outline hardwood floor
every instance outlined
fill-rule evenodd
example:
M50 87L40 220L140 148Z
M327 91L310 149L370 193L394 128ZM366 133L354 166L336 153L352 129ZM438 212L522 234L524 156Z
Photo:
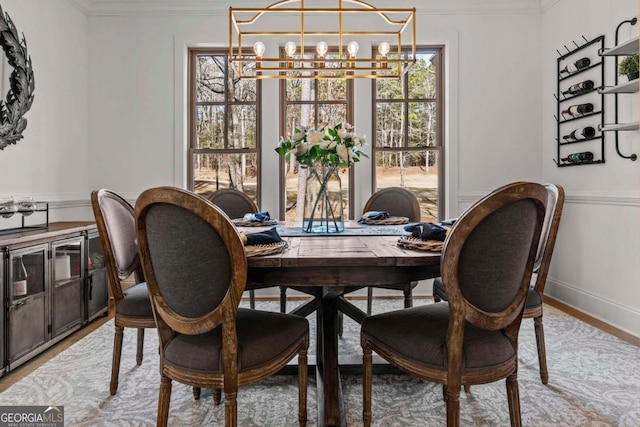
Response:
M113 307L110 306L109 315L96 319L86 326L55 345L21 366L0 378L0 394L48 361L88 335L107 322L113 317ZM640 347L640 338L627 333L551 298L545 297L545 304L555 307L588 324L604 331L636 346ZM276 301L277 298L268 297L262 298L257 297L257 301ZM348 299L358 300L359 299L366 299L366 296L350 296ZM403 297L374 297L374 299L386 299L401 298ZM431 297L413 297L416 299L431 299ZM297 300L305 297L294 297L290 300Z

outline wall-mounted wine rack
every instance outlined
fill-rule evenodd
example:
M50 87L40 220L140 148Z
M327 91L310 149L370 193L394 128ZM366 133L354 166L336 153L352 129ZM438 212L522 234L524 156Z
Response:
M605 82L605 73L604 62L598 54L598 47L603 50L605 37L602 35L591 40L582 37L584 42L580 44L573 42L576 47L572 49L564 46L567 52L563 54L558 50L559 57L557 61L557 91L555 95L557 103L557 112L555 117L557 124L557 157L554 161L558 167L592 164L600 164L605 162L604 138L603 133L598 133L604 124L604 95L599 92Z

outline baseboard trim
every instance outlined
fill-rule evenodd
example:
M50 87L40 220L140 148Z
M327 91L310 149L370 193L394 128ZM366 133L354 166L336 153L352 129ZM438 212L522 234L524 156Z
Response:
M627 342L636 346L640 347L640 338L615 327L603 321L589 315L583 312L560 301L545 295L544 298L544 303L560 310L586 323Z

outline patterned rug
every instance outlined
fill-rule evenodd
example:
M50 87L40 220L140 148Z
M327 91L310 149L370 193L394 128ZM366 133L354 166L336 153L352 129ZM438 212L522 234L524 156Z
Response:
M544 319L550 380L546 387L540 382L532 319L524 319L520 334L519 381L523 426L640 426L640 349L590 326L552 307L546 306ZM108 395L114 325L110 321L0 394L0 405L64 405L66 426L155 426L159 382L156 333L148 330L145 339L145 357L141 367L135 364L135 330L125 330L119 390L116 396ZM373 426L444 426L446 418L441 385L419 381L404 375L374 375L373 386ZM242 387L238 394L238 420L240 426L297 426L297 384L295 376L281 375L254 385ZM493 384L473 386L469 393L461 392L461 424L479 426L510 425L504 380ZM224 405L213 406L211 391L203 389L200 401L193 400L191 387L173 382L169 426L224 425ZM348 426L361 426L362 384L360 375L342 375ZM358 325L345 317L344 334L340 342L341 354L361 354ZM317 426L315 383L311 374L308 392L308 426ZM373 311L378 312L401 308L402 300L376 301ZM257 302L258 309L277 310L278 302ZM355 301L356 305L364 309L364 301ZM431 303L420 299L417 304ZM315 316L311 314L312 331ZM298 304L290 303L289 310Z

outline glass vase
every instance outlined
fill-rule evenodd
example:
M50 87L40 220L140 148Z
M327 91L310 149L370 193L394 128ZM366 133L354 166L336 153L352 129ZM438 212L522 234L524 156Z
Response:
M325 164L319 164L308 168L306 181L305 192L304 212L302 226L302 231L310 233L339 233L344 231L344 215L341 183L341 179L339 175L339 167Z

